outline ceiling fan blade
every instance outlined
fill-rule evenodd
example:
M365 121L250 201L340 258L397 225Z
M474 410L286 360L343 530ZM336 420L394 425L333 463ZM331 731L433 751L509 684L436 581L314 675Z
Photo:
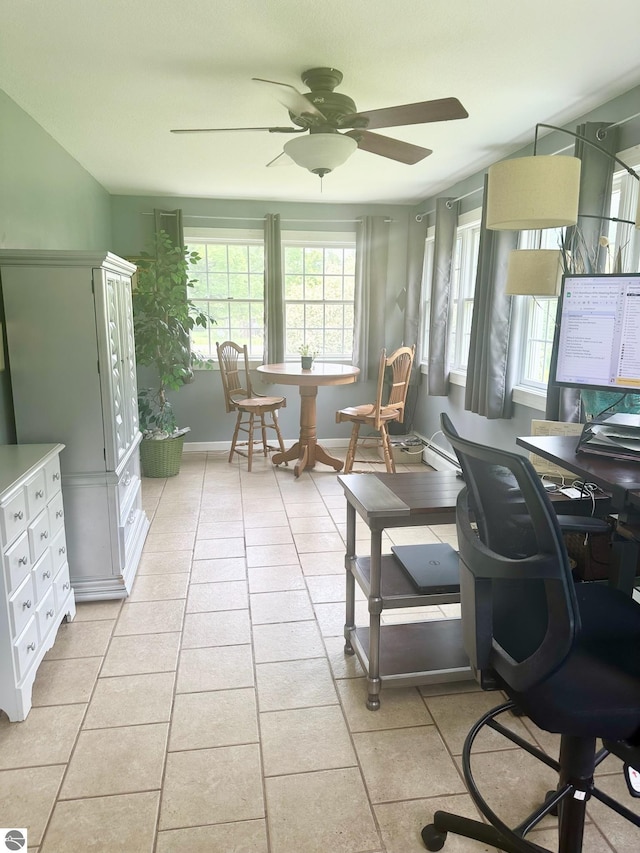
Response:
M432 150L364 130L353 130L344 134L355 139L360 149L410 165L417 163L431 154Z
M229 127L227 128L207 128L185 129L171 129L170 132L177 134L202 133L231 132L254 131L265 131L271 133L295 133L306 132L306 128L272 127Z
M292 85L275 81L254 77L252 80L265 83L277 87L277 97L280 103L288 109L293 115L298 116L307 115L314 116L319 119L325 120L324 115L300 92Z
M468 113L457 98L440 99L357 113L345 116L341 123L342 127L356 127L367 119L366 129L384 128L467 118Z
M267 166L265 167L284 166L293 165L293 162L290 158L285 151L283 151L265 165Z

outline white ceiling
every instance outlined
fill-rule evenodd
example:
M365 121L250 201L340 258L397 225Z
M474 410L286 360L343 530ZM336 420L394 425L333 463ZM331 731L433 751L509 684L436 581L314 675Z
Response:
M637 0L490 0L190 0L2 0L0 24L0 86L111 193L333 202L418 203L531 141L536 122L563 124L640 83ZM455 95L469 111L469 119L377 131L433 150L433 155L410 167L360 150L325 179L321 193L319 178L293 164L265 168L290 137L258 132L179 136L168 133L171 127L287 126L288 114L266 87L250 80L256 75L304 88L299 74L316 66L333 66L345 74L339 91L352 97L360 111Z

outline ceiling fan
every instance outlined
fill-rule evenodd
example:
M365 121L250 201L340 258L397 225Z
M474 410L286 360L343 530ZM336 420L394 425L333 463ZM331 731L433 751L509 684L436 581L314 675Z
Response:
M294 86L260 78L251 78L275 88L280 102L289 110L289 117L294 127L253 127L172 129L175 134L241 131L263 131L271 133L304 134L285 143L283 153L266 165L271 165L286 153L297 164L322 177L345 162L357 148L409 165L416 164L433 152L429 149L371 132L374 129L467 118L468 113L457 98L445 98L367 111L358 111L352 98L333 90L342 82L343 74L336 69L321 67L305 71L300 77L310 91L301 94Z

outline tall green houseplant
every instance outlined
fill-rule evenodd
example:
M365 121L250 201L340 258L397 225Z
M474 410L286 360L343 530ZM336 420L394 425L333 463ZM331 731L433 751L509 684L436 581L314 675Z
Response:
M200 310L189 297L189 289L198 281L189 277L190 269L201 260L198 254L175 244L166 232L160 230L154 236L150 251L142 253L136 260L138 270L133 293L134 331L137 365L153 367L158 380L156 387L141 390L138 397L140 424L143 435L140 455L145 476L165 477L178 474L185 433L189 427L178 428L171 404L167 398L167 391L176 390L193 379L192 367L197 364L207 365L207 360L190 348L190 331L197 326L205 327L216 321Z

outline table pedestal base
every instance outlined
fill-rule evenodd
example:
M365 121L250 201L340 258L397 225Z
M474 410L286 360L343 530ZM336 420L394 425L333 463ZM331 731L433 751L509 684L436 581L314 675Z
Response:
M272 456L272 460L273 464L277 465L297 459L294 469L295 476L298 477L302 471L308 468L314 468L317 461L332 467L337 471L342 470L344 462L330 455L322 445L317 443L306 443L296 442L284 453L277 453Z

